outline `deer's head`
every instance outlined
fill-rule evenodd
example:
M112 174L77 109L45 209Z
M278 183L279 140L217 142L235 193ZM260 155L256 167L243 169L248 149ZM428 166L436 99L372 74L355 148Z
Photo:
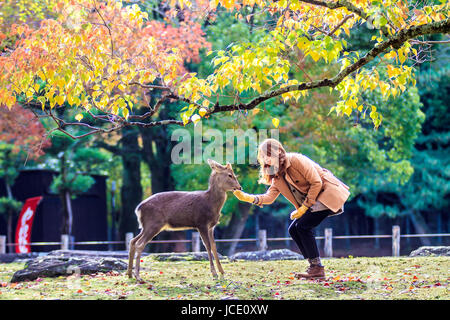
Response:
M226 191L243 190L237 179L230 163L224 166L213 160L208 159L208 163L212 170L212 176L214 176L214 183L222 190Z

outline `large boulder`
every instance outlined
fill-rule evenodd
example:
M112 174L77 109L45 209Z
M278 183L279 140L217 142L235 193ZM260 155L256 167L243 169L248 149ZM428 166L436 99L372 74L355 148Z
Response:
M271 260L300 260L305 258L301 255L288 249L278 249L276 250L253 251L245 252L240 252L233 255L230 258L231 261L240 260L238 259L255 261L258 260L268 261Z
M410 253L410 257L425 256L450 256L450 246L422 246L415 250Z
M73 256L61 254L52 254L52 251L49 255L36 258L27 262L24 269L15 272L10 282L32 281L40 277L51 277L68 276L72 274L94 274L98 272L104 272L126 270L127 268L127 263L116 258L110 257L89 256L85 255Z

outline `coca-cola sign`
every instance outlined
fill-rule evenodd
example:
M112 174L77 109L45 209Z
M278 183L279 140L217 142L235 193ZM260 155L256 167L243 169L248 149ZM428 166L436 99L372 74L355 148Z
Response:
M27 199L23 207L21 212L17 223L15 241L18 245L16 247L16 253L31 253L31 247L29 244L31 241L31 230L35 212L38 205L42 198L41 196Z

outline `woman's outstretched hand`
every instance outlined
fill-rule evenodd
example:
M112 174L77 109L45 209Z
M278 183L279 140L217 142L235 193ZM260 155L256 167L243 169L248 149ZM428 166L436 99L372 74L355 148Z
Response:
M302 206L296 210L291 213L290 216L291 220L298 218L300 218L309 208L302 204Z
M232 193L240 200L245 202L254 203L252 202L256 199L255 198L254 196L241 191L242 190L236 190Z

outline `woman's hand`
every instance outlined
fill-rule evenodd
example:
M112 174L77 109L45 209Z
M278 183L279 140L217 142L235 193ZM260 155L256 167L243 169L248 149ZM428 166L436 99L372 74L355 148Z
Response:
M290 216L291 220L298 218L300 218L309 208L302 204L302 206L296 210L291 213Z
M246 202L253 203L255 199L255 196L251 195L241 191L242 190L236 190L232 193L240 200Z

